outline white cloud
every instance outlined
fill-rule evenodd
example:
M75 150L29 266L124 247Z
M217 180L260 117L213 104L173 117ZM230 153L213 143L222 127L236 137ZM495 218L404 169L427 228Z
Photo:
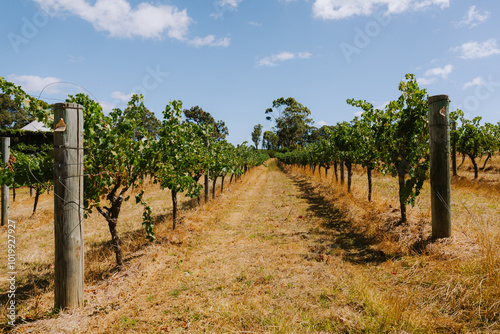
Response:
M419 85L428 85L434 83L436 80L436 78L427 78L423 77L421 78L417 78L417 81Z
M453 71L454 66L450 64L447 65L443 67L438 67L430 69L425 72L424 77L417 78L417 81L419 85L429 85L435 82L438 79L435 77L440 77L443 79L447 79L449 74Z
M219 3L222 6L228 6L233 8L237 8L240 2L244 1L242 0L220 0Z
M252 21L250 21L249 24L253 26L260 27L264 26L263 25L263 24L258 22Z
M483 12L476 11L476 7L475 5L470 7L466 16L464 16L463 20L458 23L458 26L465 26L474 27L481 23L485 22L489 17L491 13L487 11L483 11Z
M313 16L317 18L328 20L336 20L361 15L368 16L382 9L387 14L398 14L406 11L419 10L424 10L431 6L438 6L444 8L449 6L449 0L315 0L313 7Z
M482 77L476 77L471 81L464 84L463 88L464 90L468 88L469 87L477 86L481 86L485 85L485 83Z
M203 38L197 37L196 37L188 42L188 43L193 45L196 47L206 46L219 47L228 47L230 43L230 38L225 37L225 38L220 39L216 40L214 35L209 35Z
M460 52L461 54L460 58L467 59L476 59L483 58L500 53L500 49L498 49L496 39L490 39L484 42L469 42L465 43L458 47L452 48L451 50L456 52Z
M279 62L290 60L297 58L302 59L307 59L311 58L312 54L308 52L300 52L295 54L287 51L283 51L279 53L271 55L272 56L265 57L261 59L257 62L257 66L275 66Z
M317 121L316 124L317 127L320 128L323 126L328 125L328 123L323 120L319 120L321 121Z
M12 74L8 76L8 80L20 86L25 92L32 94L39 94L43 92L49 94L56 94L61 92L56 85L51 85L63 81L59 78L53 77L44 77L29 75L20 75Z
M222 18L223 17L225 12L229 10L230 11L235 11L243 0L219 0L214 3L215 11L216 12L211 13L210 16L216 19Z
M441 68L439 67L428 70L425 72L425 76L439 76L444 79L447 79L448 75L452 72L454 66L449 64L444 67Z
M119 100L124 102L128 102L131 98L133 95L133 93L131 93L127 94L119 91L114 91L113 93L112 91L111 97L114 99Z
M375 108L375 109L384 110L386 107L387 106L389 105L390 101L386 101L384 102L378 106L376 107Z
M104 101L102 101L98 103L100 104L102 109L105 114L109 114L114 109L118 107L112 103Z
M77 16L89 22L99 31L107 31L112 37L123 37L128 38L136 36L147 38L160 38L165 31L169 37L180 40L184 39L192 20L187 14L186 10L179 10L177 7L169 5L155 5L145 2L139 3L136 8L132 8L127 0L97 0L90 3L85 0L34 0L47 12L69 13Z
M81 56L76 56L69 54L68 56L70 60L70 62L75 63L79 63L83 61L85 59Z
M297 54L299 58L303 59L307 59L311 58L312 54L308 52L300 52Z

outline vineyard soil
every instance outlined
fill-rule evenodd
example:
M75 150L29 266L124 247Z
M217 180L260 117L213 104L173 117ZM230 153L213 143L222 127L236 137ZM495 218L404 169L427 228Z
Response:
M426 184L414 208L408 210L408 223L398 226L397 180L374 173L373 179L373 201L367 202L366 173L355 167L351 193L335 182L332 169L327 175L302 168L279 167L273 159L267 165L254 168L207 205L187 210L193 203L184 202L178 229L172 232L169 190L161 191L153 185L146 186L146 195L155 215L157 240L152 243L147 242L140 220L142 210L125 205L118 228L122 236L125 264L123 270L116 270L104 220L95 213L86 221L85 307L58 313L53 312L53 237L50 194L41 196L39 212L31 218L28 213L32 201L26 193L10 206L18 220L19 275L18 314L23 320L15 329L15 333L282 333L429 333L494 332L500 330L499 220L500 178L491 176L477 182L455 177L452 192L454 225L452 238L438 241L430 240L429 188ZM1 301L5 306L7 282L1 281ZM5 308L1 307L3 330L8 331ZM2 242L2 268L5 272L5 246ZM1 229L2 240L6 240L6 229Z

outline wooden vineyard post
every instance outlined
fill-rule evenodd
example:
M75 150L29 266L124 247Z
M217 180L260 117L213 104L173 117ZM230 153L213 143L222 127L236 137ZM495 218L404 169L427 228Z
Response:
M77 104L69 103L56 103L54 107L54 214L55 236L55 309L62 309L83 306L84 253L83 214L83 107Z
M9 211L9 188L6 184L2 184L1 205L2 205L1 210L1 226L8 225ZM2 163L9 163L10 153L10 137L2 137Z
M428 98L429 114L429 123L430 165L431 204L432 218L432 236L435 238L442 238L451 236L451 203L450 199L451 195L450 158L449 112L449 100L447 95L436 95Z
M456 141L454 140L452 147L452 174L453 176L457 176L457 172L456 155ZM456 131L456 121L452 121L451 124L453 132L454 131Z

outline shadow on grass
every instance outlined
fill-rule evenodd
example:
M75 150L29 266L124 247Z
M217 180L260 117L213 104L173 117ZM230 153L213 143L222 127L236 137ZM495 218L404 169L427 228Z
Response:
M358 264L378 264L384 262L387 258L383 252L374 249L370 246L377 244L379 240L374 236L369 236L361 231L357 231L349 221L344 219L342 212L334 206L336 205L327 199L312 186L310 181L303 177L286 173L287 177L300 189L301 193L300 197L306 200L309 204L308 210L311 214L324 220L323 228L311 231L320 236L317 241L319 250L328 254L334 253L338 249L342 250L342 256L345 261Z
M50 264L31 264L32 269L28 273L21 276L17 274L15 284L15 302L19 306L22 302L34 297L38 294L44 293L51 285L54 279L54 273ZM8 289L7 291L3 291L0 295L0 304L5 306L9 302L11 291ZM10 275L6 278L9 279Z

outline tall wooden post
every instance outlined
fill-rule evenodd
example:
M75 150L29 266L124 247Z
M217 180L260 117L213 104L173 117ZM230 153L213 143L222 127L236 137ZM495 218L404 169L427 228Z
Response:
M429 139L430 147L430 174L431 196L432 224L432 236L435 238L451 237L451 203L450 199L451 195L450 158L449 114L449 100L447 95L437 95L428 98L429 114L429 127L430 135Z
M3 183L1 194L1 226L8 225L9 211L9 187ZM2 137L2 163L8 163L10 156L10 137Z
M457 176L457 172L456 153L456 140L454 140L452 146L452 170L453 176ZM453 132L454 131L456 131L456 121L452 121L451 124Z
M77 104L67 103L56 103L54 107L54 120L55 125L54 136L54 213L55 235L55 307L61 309L83 306L84 251L83 206L83 107Z

